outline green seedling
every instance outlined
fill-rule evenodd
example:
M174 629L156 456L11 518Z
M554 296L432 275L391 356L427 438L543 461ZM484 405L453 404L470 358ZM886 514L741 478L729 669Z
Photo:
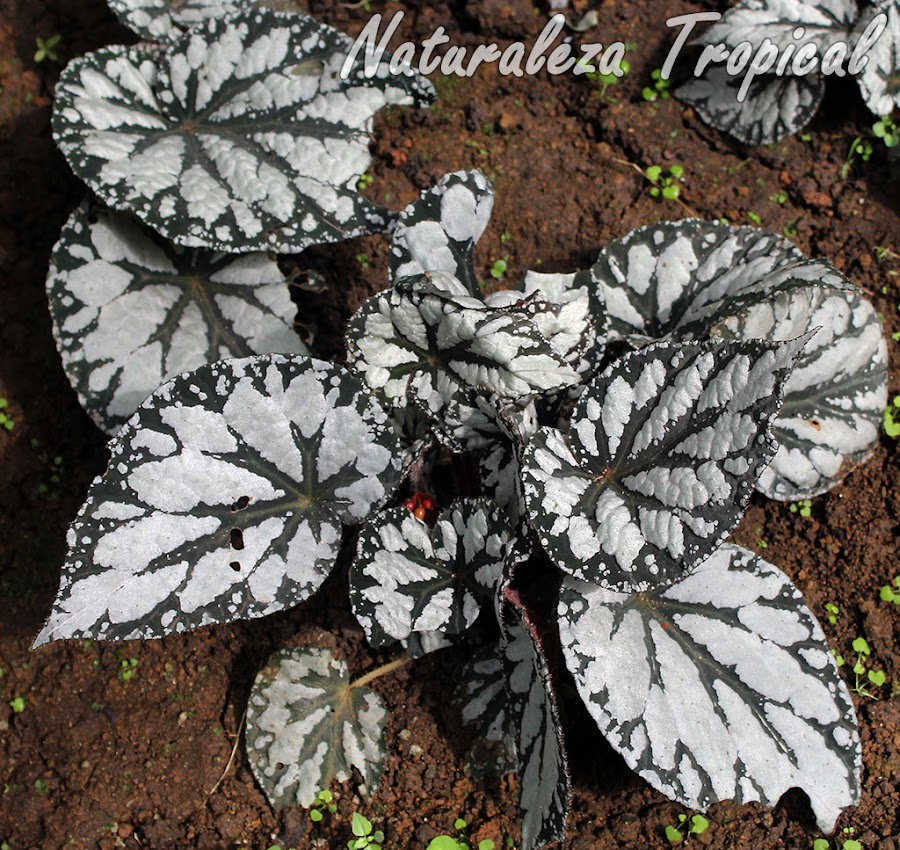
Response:
M468 835L469 822L459 817L454 823L454 828L457 832L457 836L443 835L437 836L430 841L426 850L472 850ZM476 850L495 850L495 842L490 839L482 839L478 844Z
M512 239L512 234L508 231L504 231L500 237L501 244L508 244Z
M495 260L490 269L490 275L496 280L501 279L505 274L507 270L507 260L503 258Z
M362 270L367 270L370 266L370 257L368 253L361 253L357 254L355 258L357 262Z
M49 788L48 784L43 780L39 778L35 780L34 785L35 791L40 794L45 794L48 792Z
M868 162L874 151L873 145L868 141L859 136L851 144L847 157L841 169L841 179L847 179L854 161L857 157L864 162Z
M703 815L697 814L690 816L686 814L678 814L678 825L670 825L666 826L665 831L666 836L670 843L674 845L679 844L689 839L693 835L702 835L709 827L709 821Z
M842 839L835 839L834 850L862 850L862 843L852 838L844 838ZM819 838L814 841L813 846L813 850L832 850L832 844L827 838ZM844 836L852 835L856 832L854 827L847 827L841 831Z
M652 85L642 88L642 96L645 101L652 102L661 99L665 99L669 97L669 81L663 78L661 69L655 69L651 74Z
M812 510L811 507L812 504L810 499L805 499L790 503L789 508L790 512L797 514L802 517L807 518L811 517Z
M359 191L363 191L370 187L374 182L375 179L373 175L367 174L362 174L357 183L357 188Z
M888 115L880 118L872 127L872 131L876 138L881 139L887 148L892 148L900 144L900 132L894 119Z
M612 103L617 103L617 98L610 97L607 93L608 89L618 84L622 78L630 72L631 68L630 62L626 59L622 59L619 64L619 68L622 72L621 77L612 72L606 73L602 73L598 71L589 71L585 73L586 78L590 80L598 86L598 91L593 95L602 101Z
M310 818L313 822L317 823L323 820L325 812L332 814L337 813L337 807L333 802L333 796L330 790L325 789L318 792L315 803L310 811Z
M373 830L373 826L371 822L357 811L352 814L351 830L355 838L349 840L347 846L349 850L366 850L366 848L375 848L375 850L380 850L384 841L384 833L380 830Z
M770 197L770 201L782 205L786 203L789 198L788 193L784 190L780 190L771 196Z
M900 437L900 395L894 397L891 403L886 408L883 415L884 429L887 436L895 439Z
M883 601L889 602L895 605L900 605L900 575L894 577L893 582L893 586L889 584L885 585L880 588L880 599Z
M647 179L653 184L650 189L650 196L657 198L662 197L668 200L677 200L680 195L680 185L685 169L679 165L671 166L667 175L661 166L651 164L644 173Z
M34 62L39 63L47 61L59 62L60 58L57 49L61 41L61 34L54 34L46 39L36 38L36 43L37 49L34 55Z
M747 214L748 219L758 226L762 224L762 220L760 215L752 211L748 211Z
M120 668L118 678L123 682L131 681L137 674L138 659L132 658L130 659L122 659L120 662Z
M799 219L786 223L783 229L783 233L786 237L791 238L795 237L798 233L798 229Z
M19 696L10 701L9 704L15 714L21 714L26 710L27 704L27 698Z
M8 408L8 401L5 397L0 397L0 427L7 431L11 431L15 428L15 423L11 415L6 412Z
M835 604L828 601L825 606L829 623L836 624L839 616L840 608Z
M879 698L869 687L870 685L877 689L885 684L886 676L883 671L870 669L867 664L872 649L863 637L857 637L852 644L853 649L857 655L857 660L853 667L853 672L855 676L855 685L850 689L861 696L873 699Z

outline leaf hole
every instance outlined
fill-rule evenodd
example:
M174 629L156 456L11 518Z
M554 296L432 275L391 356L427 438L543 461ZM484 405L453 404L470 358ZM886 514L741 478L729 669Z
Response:
M230 564L231 569L235 571L235 572L239 572L241 568L240 563L236 561L231 561Z
M241 529L237 528L232 528L230 532L230 541L231 547L237 550L242 550L244 547L244 541Z
M274 766L276 770L280 771L284 769L284 764L280 762L276 762Z
M250 499L247 495L241 496L238 500L233 503L230 508L231 512L238 512L245 509L249 505Z

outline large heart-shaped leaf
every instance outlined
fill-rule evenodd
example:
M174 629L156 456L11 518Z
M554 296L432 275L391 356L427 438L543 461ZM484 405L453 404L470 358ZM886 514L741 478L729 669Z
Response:
M660 343L632 352L612 364L579 398L567 436L550 427L540 430L523 455L522 476L527 512L544 548L560 568L578 578L631 593L673 583L713 551L738 522L758 476L777 449L769 427L780 405L784 385L805 338L787 343L752 342Z
M176 38L189 28L213 18L224 18L254 7L252 0L107 0L109 6L123 24L135 31L142 39L150 41L169 41Z
M487 499L466 499L457 501L439 517L432 530L404 507L390 509L375 516L361 529L355 558L350 571L350 599L353 610L371 645L378 646L409 638L414 633L435 633L448 636L459 634L473 624L480 611L479 598L490 595L499 578L511 534L496 508Z
M861 752L851 697L837 670L821 629L786 575L750 552L727 543L681 582L659 593L621 594L565 577L558 612L563 653L582 699L606 738L636 772L664 794L694 809L704 809L718 800L759 801L772 806L787 789L798 786L808 794L821 829L830 832L841 810L859 800Z
M207 21L180 37L163 52L146 46L107 48L76 59L65 68L57 88L53 119L54 137L73 170L110 206L131 210L164 236L182 245L237 251L264 250L299 251L312 244L335 241L386 229L392 215L356 193L357 180L369 165L368 136L373 115L386 105L427 103L433 91L421 75L390 74L386 57L372 78L366 78L361 58L345 80L340 72L352 44L350 38L305 16L257 11Z
M46 284L54 330L64 368L85 409L103 429L113 434L149 395L167 379L218 359L265 353L306 353L306 349L291 325L295 311L286 282L275 261L261 252L239 256L180 249L123 214L100 210L92 217L84 206L71 214L53 251Z
M805 498L829 489L874 447L887 390L886 349L878 316L861 291L825 261L808 259L782 238L753 229L693 220L643 227L606 247L592 270L598 287L604 292L616 336L640 344L657 337L702 338L710 334L742 339L786 340L821 328L805 350L785 391L785 405L772 430L781 447L773 463L760 478L758 489L773 498Z
M509 710L518 758L519 771L522 850L532 850L551 842L564 840L571 795L571 784L555 693L539 630L529 615L517 592L506 589L502 608L503 662L505 668Z
M699 78L693 78L676 89L675 96L693 106L703 121L714 128L728 133L743 143L754 146L772 144L800 131L814 116L824 96L825 84L823 77L814 72L804 76L784 76L766 75L753 78L742 101L737 100L744 78L730 75L724 66L710 65Z
M861 36L872 23L876 16L883 14L886 18L885 29L866 53L867 62L863 70L856 77L864 100L870 111L879 116L891 114L900 104L900 4L895 0L877 0L874 5L864 11L853 35Z
M461 282L469 295L482 299L481 289L475 274L473 262L474 245L484 232L490 218L493 204L493 187L480 170L455 172L444 176L435 186L425 192L402 212L392 238L390 261L390 278L393 285L405 278L435 271L445 272Z
M459 427L467 415L477 421L471 424L473 431L491 421L470 394L493 395L504 401L515 401L576 383L579 375L557 354L539 332L526 311L490 307L466 294L461 283L445 273L435 272L420 278L407 279L367 301L351 319L348 331L348 364L394 408L403 408L414 398L430 417L440 423L452 406L452 419Z
M376 790L383 774L386 757L384 730L387 712L381 697L372 690L350 682L347 665L334 657L327 649L301 647L276 652L256 678L248 701L246 737L248 754L254 774L275 809L288 805L312 806L319 790L327 789L333 780L346 783L354 767L362 777L361 793L368 794Z
M264 356L220 361L174 379L151 396L111 442L110 469L92 484L86 502L68 533L69 550L53 611L35 643L70 637L121 639L155 637L208 624L263 616L299 603L317 590L330 571L339 549L343 522L358 522L390 495L399 477L397 439L382 407L343 368L307 357Z
M870 454L876 444L887 399L887 348L880 319L860 289L836 289L825 286L801 286L778 293L770 300L752 302L711 327L711 333L726 338L792 339L814 327L819 329L799 356L784 391L784 402L772 429L779 446L775 457L759 478L757 489L770 497L784 500L804 498L824 493Z

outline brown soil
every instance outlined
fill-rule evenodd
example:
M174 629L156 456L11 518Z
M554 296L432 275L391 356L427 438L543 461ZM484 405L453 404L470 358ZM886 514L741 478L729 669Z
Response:
M388 767L380 790L361 801L348 784L338 791L339 814L316 826L299 810L273 811L252 778L238 734L250 684L271 650L308 641L336 646L358 673L389 659L367 649L346 605L341 569L311 603L277 617L156 641L107 644L75 642L28 649L53 599L65 550L65 529L106 460L104 439L82 412L55 355L43 285L49 252L64 219L83 191L51 144L48 107L59 65L34 62L35 38L60 33L62 59L130 37L97 0L0 0L0 256L1 260L0 389L16 427L0 431L0 541L3 569L0 579L0 840L14 850L29 848L192 848L345 847L351 811L360 810L385 831L387 847L422 848L461 816L473 822L473 841L517 837L515 780L474 781L462 769L467 740L447 704L466 652L440 652L375 683L391 708ZM429 111L394 110L376 123L373 197L398 210L448 171L478 166L492 178L497 191L494 217L476 252L484 276L494 259L507 256L511 276L528 268L568 270L589 265L602 245L640 225L687 214L747 223L752 212L775 233L792 226L801 250L829 258L871 294L891 333L900 330L897 253L876 257L875 246L900 252L900 220L883 150L842 180L841 171L851 140L872 123L851 83L833 87L807 136L747 151L707 127L674 99L646 104L639 95L672 40L663 20L689 10L688 4L602 0L602 26L575 39L634 42L631 73L604 97L586 79L501 77L490 67L468 80L436 77L440 101ZM852 638L865 634L888 678L880 700L856 698L865 755L862 804L840 818L867 850L900 848L899 609L878 600L878 588L899 571L900 459L897 443L883 436L872 458L833 492L814 501L810 519L756 496L734 539L787 570L802 590L836 650L849 656ZM566 846L574 850L667 847L663 829L683 811L633 775L595 730L576 720L575 791ZM300 294L301 319L322 356L341 357L343 323L367 295L385 286L387 241L375 237L309 251L302 261L326 274L330 288L322 295ZM534 38L545 22L528 0L478 0L411 7L400 36L420 40L443 24L456 44ZM817 835L805 795L793 791L773 810L723 803L710 809L710 830L693 842L715 848L810 848ZM685 166L684 205L651 199L646 182L630 163ZM357 33L369 15L338 3L312 2L310 12L339 27ZM840 607L836 624L827 622L825 604ZM121 664L133 661L135 676L123 682ZM393 12L399 5L374 1L372 11ZM28 700L21 714L8 705L16 696ZM897 372L891 372L891 393L900 391Z

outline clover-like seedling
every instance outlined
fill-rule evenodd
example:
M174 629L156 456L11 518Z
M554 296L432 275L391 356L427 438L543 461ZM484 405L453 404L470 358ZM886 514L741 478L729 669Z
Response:
M347 842L348 850L366 850L366 848L373 848L373 850L380 850L384 841L384 833L380 830L374 830L373 823L358 812L354 812L351 821L351 831L355 837Z
M852 669L855 677L855 683L851 690L863 697L874 699L878 699L877 693L870 689L870 685L877 689L882 687L886 681L886 674L881 670L874 670L868 667L869 657L871 653L871 649L864 637L856 637L851 645L857 656L857 660Z
M892 148L900 144L900 131L891 115L884 115L873 125L872 131L876 138L881 139L887 148Z
M7 431L12 431L15 427L15 422L11 414L7 412L9 405L8 400L4 397L0 397L0 427Z
M893 580L892 584L885 585L880 588L880 600L889 602L895 605L900 605L900 576L895 576Z
M667 825L665 829L665 834L670 844L674 845L681 844L695 835L701 835L708 830L710 823L703 815L698 814L690 815L683 813L678 815L678 821L676 825Z
M836 624L838 620L840 612L840 607L829 601L825 606L828 622L832 624Z
M315 798L315 801L309 812L310 820L315 823L321 822L323 820L325 813L334 814L337 812L337 807L333 800L333 796L331 791L327 789L323 789L318 792Z
M652 185L649 191L652 197L657 198L661 197L669 200L677 200L680 195L680 187L685 169L679 165L672 165L666 174L664 169L657 165L651 165L643 172Z
M37 49L33 58L36 63L41 63L46 61L59 62L60 58L57 48L59 47L62 38L61 34L57 33L45 39L40 37L36 37L36 43Z
M670 84L669 79L662 77L662 69L654 69L651 73L651 84L642 89L642 97L645 101L652 102L662 99L667 99L671 93L669 92Z
M803 499L796 502L790 503L789 508L790 512L804 518L809 518L812 514L812 503L810 499Z
M893 397L890 405L885 408L883 416L883 424L884 430L887 436L895 439L900 437L900 395Z

